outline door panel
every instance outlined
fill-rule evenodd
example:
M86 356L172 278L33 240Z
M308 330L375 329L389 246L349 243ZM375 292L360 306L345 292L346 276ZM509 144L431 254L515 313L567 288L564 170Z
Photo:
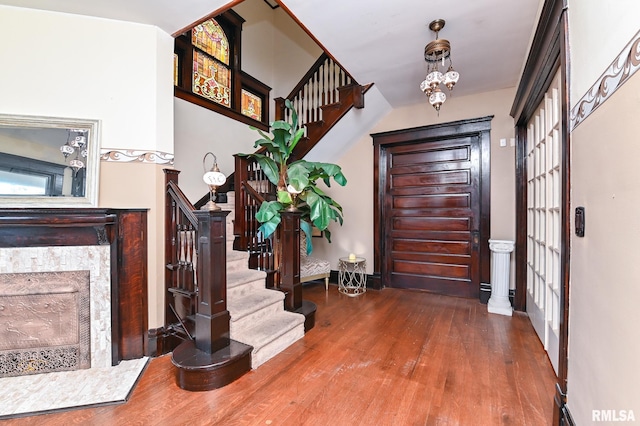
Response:
M385 284L392 287L421 289L455 296L477 297L479 289L479 260L477 243L474 239L479 227L479 139L476 135L426 142L419 142L389 148L385 205L387 206L386 219L385 247L389 248L384 278Z
M561 227L561 188L560 145L559 141L561 122L560 117L561 103L559 97L560 89L560 77L558 73L528 126L527 141L527 312L534 327L549 356L554 369L558 372L560 319L561 245L560 239Z

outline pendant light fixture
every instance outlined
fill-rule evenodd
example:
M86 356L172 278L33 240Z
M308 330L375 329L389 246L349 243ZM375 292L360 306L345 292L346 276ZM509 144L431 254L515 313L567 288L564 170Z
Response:
M436 19L429 24L429 28L436 33L435 40L431 41L425 46L424 53L424 58L428 65L427 74L425 80L421 82L420 88L428 98L430 103L436 110L439 115L440 108L447 98L445 94L440 88L440 84L444 84L450 92L459 79L459 73L454 70L452 65L450 41L438 38L439 32L445 25L445 20L441 19ZM448 61L448 68L445 67Z

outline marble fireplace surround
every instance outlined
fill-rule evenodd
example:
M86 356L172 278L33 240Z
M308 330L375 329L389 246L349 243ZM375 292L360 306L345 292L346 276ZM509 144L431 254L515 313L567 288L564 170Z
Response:
M110 273L110 246L67 246L65 247L42 247L0 248L0 271L7 273L53 272L72 271L89 271L90 281L89 299L90 303L90 324L91 368L111 366L112 351L111 340L111 296ZM2 277L0 273L0 283Z
M2 285L2 273L88 271L90 276L91 366L87 369L0 378L0 420L46 413L58 410L126 402L147 363L147 340L146 209L114 209L26 208L22 209L0 209L0 285Z

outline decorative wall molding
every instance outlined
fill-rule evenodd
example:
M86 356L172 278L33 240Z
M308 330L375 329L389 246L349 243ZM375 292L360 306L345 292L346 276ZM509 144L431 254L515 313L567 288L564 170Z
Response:
M586 94L581 99L571 111L570 120L571 132L594 111L602 104L636 72L640 67L640 30L617 57Z
M128 150L116 149L110 149L101 149L100 157L101 161L112 162L134 162L154 164L163 164L174 165L174 154L157 151Z

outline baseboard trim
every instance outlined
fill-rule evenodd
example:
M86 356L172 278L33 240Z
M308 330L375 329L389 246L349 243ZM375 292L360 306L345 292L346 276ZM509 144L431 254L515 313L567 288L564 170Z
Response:
M553 425L558 426L575 426L575 422L574 422L570 413L569 409L566 404L566 394L562 392L560 384L556 382L556 391L554 397L554 412Z
M371 289L378 290L382 289L380 277L379 276L367 274L366 277L366 284L367 290ZM331 270L329 279L331 283L338 283L338 279L339 275L338 271L335 270Z

